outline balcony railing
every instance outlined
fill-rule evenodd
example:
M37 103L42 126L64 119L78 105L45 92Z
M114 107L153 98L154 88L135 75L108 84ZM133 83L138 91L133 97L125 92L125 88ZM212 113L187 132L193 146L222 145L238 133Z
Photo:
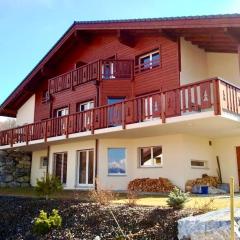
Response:
M87 64L76 69L63 74L53 78L49 80L49 93L52 94L68 89L72 89L74 87L90 81L98 81L106 79L133 79L133 60L99 60L88 64Z
M195 114L204 111L213 111L217 115L221 114L222 110L236 115L240 115L240 89L218 78L214 78L187 85L168 91L162 92L158 92L128 100L119 103L98 107L90 110L48 120L31 124L0 132L0 146L11 145L18 143L24 143L28 144L31 141L42 139L46 141L50 138L64 135L67 137L71 134L89 131L94 134L95 130L120 126L124 129L126 125L159 119L164 124L167 118L190 114Z

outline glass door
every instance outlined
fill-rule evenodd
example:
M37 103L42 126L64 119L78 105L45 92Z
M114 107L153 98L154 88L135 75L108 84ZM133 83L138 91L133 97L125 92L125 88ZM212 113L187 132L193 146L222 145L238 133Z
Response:
M65 152L61 153L54 153L54 175L59 178L62 183L65 184L66 184L67 172L67 153Z
M78 168L77 179L77 185L81 187L93 187L94 181L94 153L93 149L88 149L90 150L84 150L78 151Z

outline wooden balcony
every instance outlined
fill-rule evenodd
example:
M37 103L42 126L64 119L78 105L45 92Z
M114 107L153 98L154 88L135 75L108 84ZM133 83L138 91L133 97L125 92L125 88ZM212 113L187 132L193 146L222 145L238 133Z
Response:
M12 146L19 143L28 143L35 140L40 140L48 141L49 138L60 136L66 136L67 139L71 134L84 132L88 132L92 134L99 129L113 128L120 125L123 129L128 125L148 121L159 121L160 124L164 124L167 118L178 117L181 122L180 117L184 115L195 114L208 111L212 111L216 115L221 115L222 111L240 116L240 88L218 78L214 78L187 85L165 92L158 92L128 100L119 103L108 105L77 113L57 118L53 118L48 120L27 125L3 131L0 132L0 146L8 145Z
M77 86L91 81L98 81L110 79L114 80L115 79L123 79L131 80L133 77L133 60L99 60L88 64L87 64L76 69L68 72L56 77L49 79L49 93L54 94L68 89L72 89Z

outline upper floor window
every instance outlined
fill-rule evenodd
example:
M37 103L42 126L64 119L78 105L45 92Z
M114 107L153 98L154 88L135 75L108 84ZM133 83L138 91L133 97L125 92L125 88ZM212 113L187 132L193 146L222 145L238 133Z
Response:
M59 117L64 116L69 114L69 110L68 107L64 107L64 108L57 109L56 112L56 117Z
M160 54L159 50L155 50L153 51L152 51L143 55L138 56L137 62L138 66L138 72L140 72L160 66Z
M42 103L44 103L48 102L50 98L48 90L46 90L42 92Z
M162 166L162 147L160 146L154 146L152 147L145 147L139 148L140 168L141 167L158 167Z
M80 112L81 112L94 108L94 101L88 101L86 102L80 103L79 102L77 111Z

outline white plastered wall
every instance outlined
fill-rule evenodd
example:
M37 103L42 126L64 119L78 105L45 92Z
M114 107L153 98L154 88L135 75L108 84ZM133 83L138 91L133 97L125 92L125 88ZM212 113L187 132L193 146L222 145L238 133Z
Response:
M16 117L16 124L19 126L26 125L24 124L29 124L34 122L35 102L35 95L33 95L18 109Z
M223 182L228 182L230 181L230 177L233 176L235 180L235 190L239 192L238 179L238 169L237 162L236 147L240 145L240 137L224 137L226 138L221 138L213 140L213 144L215 151L216 154L219 158L221 169L222 174Z
M50 152L49 159L50 157L49 164L49 173L52 173L53 169L54 157L54 153L68 152L67 153L68 158L67 161L67 175L66 186L63 187L66 189L72 189L76 188L76 181L77 161L77 151L79 150L90 149L94 149L95 147L95 140L91 140L87 141L79 141L67 143L68 142L65 143L53 145L50 146Z
M31 173L31 177L30 181L32 186L35 186L36 184L36 180L39 179L40 179L45 176L46 172L46 168L41 168L40 165L40 161L41 157L46 157L47 155L47 150L41 150L39 151L33 151L32 154L32 158Z
M99 180L103 188L118 190L126 190L129 182L130 181L136 178L142 178L146 177L155 178L162 177L170 179L174 184L184 189L186 180L201 177L203 173L216 176L216 169L215 167L213 150L211 146L209 146L209 139L205 138L185 135L165 135L167 136L133 139L104 139L100 140L98 172ZM126 147L127 163L127 172L126 176L109 176L108 172L107 149L109 148ZM161 144L163 151L163 166L158 168L139 168L138 147L151 146L156 146ZM208 161L209 165L209 169L191 169L190 162L191 159Z
M220 77L234 84L240 85L240 80L239 65L238 54L232 53L218 53L206 52L190 42L185 40L181 37L181 64L180 81L181 85L192 83L209 78L216 77Z

